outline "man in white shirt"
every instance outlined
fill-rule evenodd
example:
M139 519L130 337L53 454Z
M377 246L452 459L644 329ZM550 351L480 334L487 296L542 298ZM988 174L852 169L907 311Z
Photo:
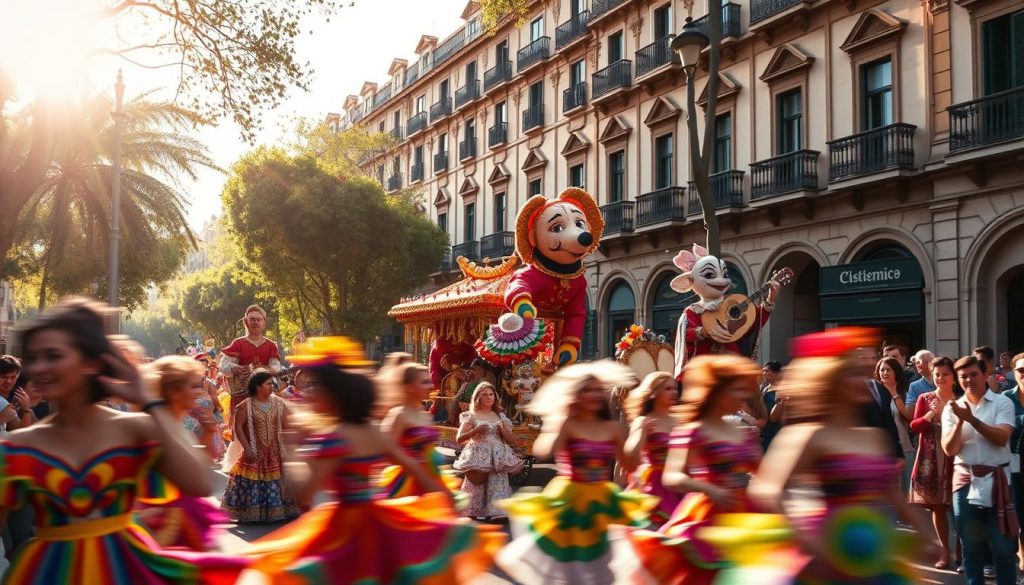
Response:
M965 391L964 398L949 403L942 416L942 448L948 456L954 457L953 486L953 511L958 533L963 545L963 566L968 585L984 585L985 544L991 550L997 585L1014 585L1016 581L1017 539L1019 528L1008 479L1011 456L1009 443L1014 423L1014 406L1008 398L989 390L985 374L985 363L973 355L959 359L954 366L958 380Z

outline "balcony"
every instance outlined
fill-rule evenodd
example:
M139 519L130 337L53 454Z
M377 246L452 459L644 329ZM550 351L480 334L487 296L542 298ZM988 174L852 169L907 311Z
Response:
M891 169L911 169L914 165L914 151L913 138L917 126L904 123L896 123L828 142L830 163L829 170L829 183L836 182Z
M555 31L556 43L556 52L573 44L584 37L588 31L588 21L590 17L590 11L586 10L572 17L566 22L558 26Z
M1016 139L1024 138L1024 86L948 107L950 126L949 149L951 153Z
M455 94L454 102L455 110L458 111L463 107L471 103L480 97L480 81L475 79L474 80L468 81L464 87L458 89Z
M439 264L437 272L446 272L451 271L454 267L453 257L451 248L447 248L444 252L443 256Z
M446 117L452 113L452 102L451 98L446 97L433 104L430 109L430 122L434 123Z
M751 164L751 202L757 201L796 191L812 191L819 190L817 162L821 152L806 149L785 154Z
M455 35L438 46L433 53L433 63L435 67L439 65L453 56L464 46L467 37L465 27Z
M518 72L521 73L533 66L549 58L550 54L550 38L545 36L539 38L517 52Z
M630 201L618 201L600 207L603 216L605 220L604 235L618 234L626 232L632 232L634 227L634 202Z
M636 52L636 76L638 79L672 63L679 64L678 58L670 48L671 43L676 35L672 34L642 48Z
M424 176L424 164L422 161L411 166L410 171L410 183L414 183L423 180Z
M632 62L628 60L620 60L593 74L592 79L593 89L592 98L595 102L600 98L620 88L629 88L632 84Z
M408 86L418 80L421 74L419 61L415 64L406 70L405 77L405 81L404 85ZM428 69L424 69L425 73Z
M730 38L739 38L741 35L741 6L735 3L730 2L722 4L722 12L721 35L722 39ZM701 32L707 35L709 26L709 16L706 15L693 22L694 26Z
M473 261L480 261L480 249L479 242L475 240L456 245L452 247L452 257L455 258L464 257L468 260Z
M507 129L508 125L505 121L494 125L488 131L488 147L492 149L496 147L507 143L508 135Z
M484 93L488 92L511 80L512 76L512 64L511 60L505 60L494 67L486 71L484 77Z
M709 175L709 183L716 211L717 210L743 207L743 189L742 185L744 172L736 170L729 170ZM689 197L687 209L689 215L701 214L702 209L697 190L692 180L689 184Z
M628 0L593 0L588 21L588 23L592 23L611 13L618 8L626 4Z
M476 157L477 153L476 138L472 136L464 140L459 143L459 160L464 161Z
M387 179L386 184L386 188L387 192L393 192L401 189L402 185L401 174L394 174Z
M396 140L401 141L403 138L403 129L399 126L397 126L391 130L390 130L389 134Z
M375 110L385 103L391 98L392 92L392 85L389 84L373 95L371 106L371 111Z
M750 24L752 25L767 19L788 9L794 6L806 3L809 0L752 0L750 7Z
M533 129L542 127L544 123L544 103L537 103L526 109L523 113L523 132L528 132Z
M636 199L637 217L637 226L642 227L672 221L686 221L686 187L669 187L641 195Z
M571 111L586 105L587 101L587 84L583 81L570 87L563 91L563 114L567 113Z
M433 157L433 171L435 174L439 174L447 170L448 166L448 151L437 152Z
M420 112L409 118L406 127L406 133L407 137L411 137L425 128L428 121L428 116L427 112Z
M511 231L502 231L483 237L480 241L480 255L484 258L496 259L509 256L513 254L515 250L514 239L515 241L515 233Z

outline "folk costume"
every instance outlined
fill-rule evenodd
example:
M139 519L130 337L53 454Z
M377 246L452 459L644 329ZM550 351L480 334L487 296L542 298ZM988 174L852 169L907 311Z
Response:
M276 374L281 370L279 349L276 343L262 335L262 330L254 340L251 336L250 328L247 318L254 313L266 318L266 311L257 305L252 305L246 309L245 315L247 335L235 339L226 347L222 349L222 358L220 364L220 369L229 380L231 396L231 402L229 412L234 412L234 408L247 397L246 387L249 376L241 376L234 374L239 366L250 366L250 373L257 368L265 368Z

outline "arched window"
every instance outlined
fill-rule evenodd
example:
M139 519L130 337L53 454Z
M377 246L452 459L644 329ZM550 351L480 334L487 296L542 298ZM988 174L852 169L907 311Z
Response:
M912 254L903 246L896 244L884 244L875 248L862 256L861 261L882 260L886 260L898 258L913 258Z
M635 321L635 311L636 305L635 296L629 284L621 279L613 288L608 298L606 312L608 320L608 336L606 342L606 355L610 356L614 355L615 346L628 329Z
M671 288L671 281L678 273L666 273L658 283L651 304L651 321L649 325L651 329L674 342L678 320L684 309L698 300L697 295L691 291L686 293L679 293ZM746 295L748 291L747 285L738 266L730 262L726 261L729 276L733 283L727 294L737 293Z

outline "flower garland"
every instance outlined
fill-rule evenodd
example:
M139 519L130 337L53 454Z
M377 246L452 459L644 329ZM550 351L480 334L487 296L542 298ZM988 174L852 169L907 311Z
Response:
M663 335L657 333L638 324L634 324L629 327L626 333L620 340L616 346L616 351L615 355L616 359L621 359L628 350L638 341L643 341L661 344L668 344L667 338Z

